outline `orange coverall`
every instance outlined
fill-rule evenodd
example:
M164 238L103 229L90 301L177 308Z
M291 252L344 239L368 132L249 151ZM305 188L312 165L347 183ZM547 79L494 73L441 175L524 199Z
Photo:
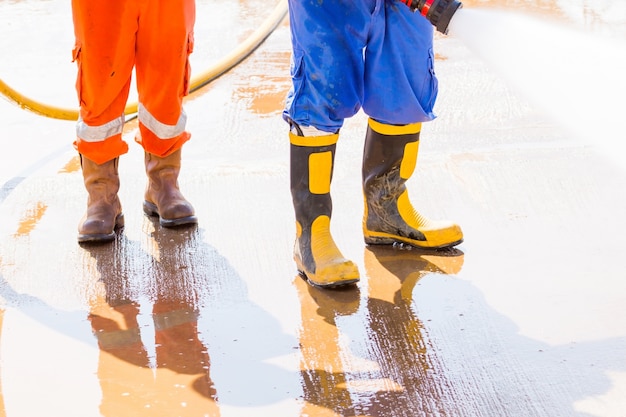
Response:
M74 145L77 151L100 165L127 152L129 145L121 138L124 122L124 110L128 99L133 68L135 68L139 103L138 108L139 131L135 139L147 152L162 157L167 156L181 148L191 135L186 131L186 115L182 107L183 97L188 94L190 74L189 54L193 51L193 29L195 22L195 0L72 0L72 8L76 42L72 57L78 66L76 88L80 106L80 114L76 129L77 135Z

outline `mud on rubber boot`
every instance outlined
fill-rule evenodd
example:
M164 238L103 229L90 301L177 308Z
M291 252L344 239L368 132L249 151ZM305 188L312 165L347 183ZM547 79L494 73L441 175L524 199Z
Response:
M181 167L181 150L180 149L165 157L160 157L145 151L145 167L148 181L143 204L143 212L149 216L158 216L160 225L164 227L174 227L198 223L194 209L181 193L178 183L178 178Z
M373 245L388 245L398 243L408 244L416 247L433 249L451 247L463 242L463 234L460 227L452 222L431 220L418 213L411 204L405 183L413 174L417 160L421 123L399 126L386 125L369 118L364 148L362 172L365 209L363 221L363 230L365 243Z
M330 192L330 185L332 178L334 157L338 133L324 136L304 137L290 133L291 190L296 220L296 237L294 251L294 259L299 272L314 286L328 288L337 287L357 283L360 278L357 266L351 261L345 258L336 245L330 233L330 222L332 211L332 202Z
M116 231L124 227L124 218L120 201L117 194L120 186L118 167L119 158L115 158L100 165L82 155L79 155L85 187L88 193L87 209L78 226L78 243L98 243L111 241L115 239Z

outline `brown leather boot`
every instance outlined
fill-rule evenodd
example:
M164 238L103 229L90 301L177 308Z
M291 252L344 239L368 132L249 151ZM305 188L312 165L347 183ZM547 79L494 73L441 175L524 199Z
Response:
M118 165L119 157L99 165L80 154L81 165L85 187L88 193L87 211L81 220L78 227L78 242L106 242L114 239L116 230L124 227L124 218L120 201L117 194L120 186L118 171Z
M144 213L150 216L159 216L160 226L167 227L174 227L184 225L197 223L197 218L191 204L187 201L179 190L178 179L181 166L181 149L163 158L149 153L145 151L145 166L148 177L148 184L146 189L143 207Z

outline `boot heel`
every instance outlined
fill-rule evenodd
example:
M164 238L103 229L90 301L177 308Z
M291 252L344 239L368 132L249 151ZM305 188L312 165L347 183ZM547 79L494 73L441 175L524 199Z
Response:
M143 210L145 214L151 217L159 217L158 209L157 209L156 205L147 201L143 201Z

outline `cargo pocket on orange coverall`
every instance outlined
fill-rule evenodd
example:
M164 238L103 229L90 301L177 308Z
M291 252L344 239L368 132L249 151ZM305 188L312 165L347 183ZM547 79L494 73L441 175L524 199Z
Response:
M72 51L72 62L77 62L77 74L75 86L79 102L82 107L83 102L82 97L82 71L81 54L82 44L77 41Z
M187 59L186 59L184 76L183 85L183 91L185 96L189 94L190 83L191 77L191 67L189 57L193 52L194 48L194 33L189 33L187 41Z

